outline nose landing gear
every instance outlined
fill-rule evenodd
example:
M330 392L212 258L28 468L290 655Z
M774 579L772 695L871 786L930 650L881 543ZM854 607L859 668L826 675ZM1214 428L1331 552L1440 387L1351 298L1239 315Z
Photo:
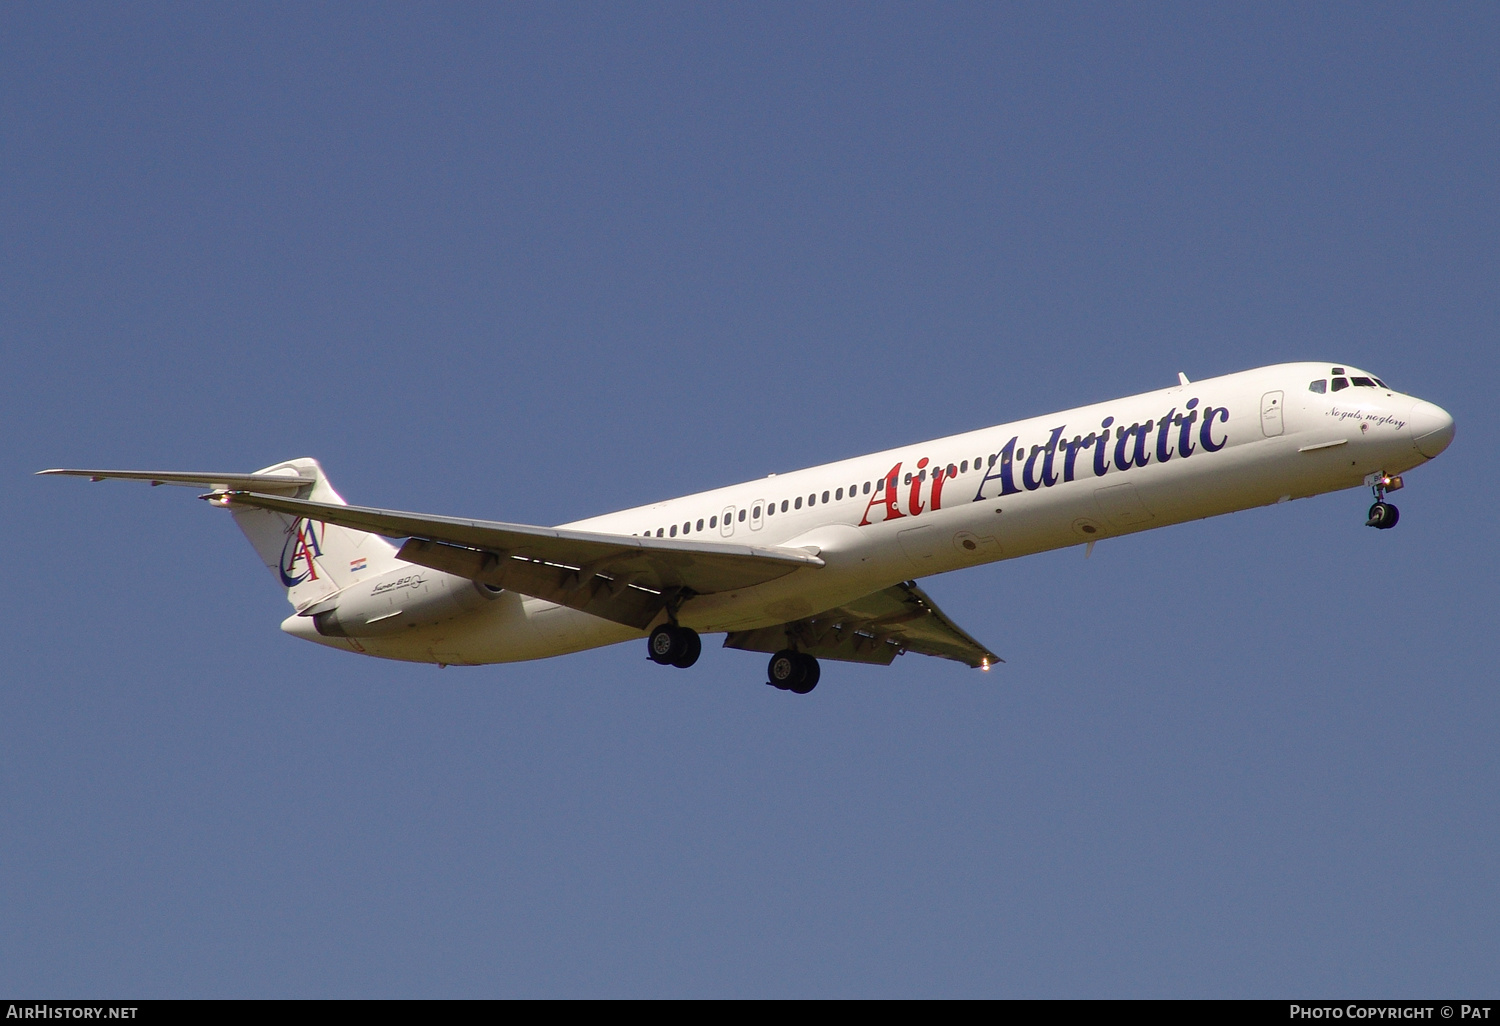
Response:
M1401 476L1389 476L1383 473L1375 473L1366 477L1366 483L1371 486L1376 502L1369 508L1366 526L1384 530L1394 527L1399 519L1399 511L1394 505L1386 502L1385 497L1387 491L1399 490L1404 485Z

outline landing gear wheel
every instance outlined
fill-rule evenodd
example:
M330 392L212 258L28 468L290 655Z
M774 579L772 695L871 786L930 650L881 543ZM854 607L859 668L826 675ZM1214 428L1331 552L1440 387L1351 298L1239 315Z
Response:
M1399 511L1394 505L1381 501L1376 501L1369 509L1366 525L1379 529L1389 529L1395 526L1399 519Z
M782 690L791 690L796 686L800 686L805 675L805 668L798 653L788 649L779 651L772 656L768 664L768 684Z
M812 691L820 677L820 668L816 658L786 648L773 655L768 665L768 682L771 686L798 694L806 694Z
M661 665L671 665L681 668L687 668L695 663L701 652L701 640L696 632L690 629L671 624L662 624L652 631L648 639L648 652L651 659Z
M683 642L683 649L680 655L672 660L672 665L678 668L689 668L698 660L702 650L701 640L697 632L688 628L678 627L677 629Z
M788 688L794 693L801 695L809 694L816 686L820 678L820 667L816 658L806 654L798 654L798 658L802 665L802 679L800 684Z

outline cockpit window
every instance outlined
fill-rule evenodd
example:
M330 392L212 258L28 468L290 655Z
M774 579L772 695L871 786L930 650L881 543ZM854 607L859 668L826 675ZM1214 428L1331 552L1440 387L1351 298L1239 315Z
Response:
M1348 379L1341 377L1335 377L1332 382L1332 390L1336 392L1345 388L1349 387L1349 383Z
M1354 386L1367 387L1376 387L1375 381L1372 378L1363 376L1355 376L1351 378L1351 382Z
M1376 378L1374 380L1380 387L1389 389L1390 388L1382 379Z
M1327 379L1318 379L1309 384L1309 391L1320 394L1326 393L1327 387Z

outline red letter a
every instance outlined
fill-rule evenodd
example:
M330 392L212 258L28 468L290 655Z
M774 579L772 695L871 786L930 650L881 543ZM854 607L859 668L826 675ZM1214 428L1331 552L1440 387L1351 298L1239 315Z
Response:
M859 526L868 526L871 522L868 518L870 510L877 506L884 506L886 511L883 521L906 516L897 508L898 496L896 488L902 463L899 462L889 471L884 482L885 486L883 494L878 489L871 497Z

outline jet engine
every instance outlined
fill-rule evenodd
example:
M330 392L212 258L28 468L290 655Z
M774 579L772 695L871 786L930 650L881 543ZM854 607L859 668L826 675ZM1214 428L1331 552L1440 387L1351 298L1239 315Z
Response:
M403 566L344 590L334 597L327 608L316 608L311 617L316 631L323 636L359 638L387 636L413 628L434 625L464 614L498 597L501 589L423 567Z

